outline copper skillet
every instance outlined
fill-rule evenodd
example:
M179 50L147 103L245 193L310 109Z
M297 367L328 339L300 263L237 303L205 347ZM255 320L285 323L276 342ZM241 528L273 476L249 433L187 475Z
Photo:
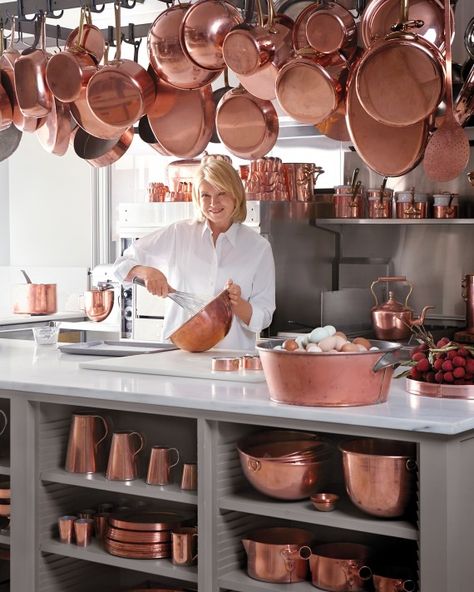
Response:
M9 46L0 56L0 73L1 83L9 98L12 106L12 115L13 123L18 130L28 132L33 132L41 127L45 122L44 118L36 118L24 116L19 107L16 93L14 77L14 65L16 61L21 55L19 51L14 48L14 42L16 26L16 18L12 17L12 22Z
M207 70L194 64L181 47L180 38L180 27L190 4L178 4L165 10L156 18L151 27L148 36L148 51L151 66L158 76L167 83L177 88L184 89L196 89L206 86L216 79L220 75L220 70Z
M50 113L47 115L45 123L40 129L36 131L39 141L45 150L58 156L64 155L67 151L69 144L71 134L76 125L72 119L69 107L67 104L54 99Z
M123 156L130 146L132 142L134 134L133 127L130 127L117 139L106 140L97 138L86 132L81 128L77 128L74 132L73 143L76 154L81 158L85 160L91 165L98 168L110 165L117 161Z
M362 59L357 69L356 84L357 94L360 102L369 115L383 124L402 127L422 121L431 115L436 109L440 102L444 92L445 82L444 60L439 49L424 38L408 31L409 28L417 27L420 23L408 20L408 0L401 0L401 13L399 22L394 25L396 31L373 43Z
M10 127L12 123L13 119L13 110L11 102L7 92L3 87L0 80L0 132ZM4 35L3 24L0 24L0 55L3 51L4 45Z

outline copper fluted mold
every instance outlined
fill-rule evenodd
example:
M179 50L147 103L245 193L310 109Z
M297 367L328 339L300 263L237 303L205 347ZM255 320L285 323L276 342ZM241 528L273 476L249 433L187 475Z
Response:
M228 291L224 290L217 297L212 300L199 312L193 316L168 337L175 345L181 349L192 352L203 352L213 347L218 343L226 336L230 329L232 321L232 311Z
M99 322L105 320L112 310L114 303L114 290L102 290L96 289L84 292L84 306L87 317L93 321Z
M372 340L371 345L380 348L376 351L358 352L345 354L298 352L288 352L284 350L274 350L273 347L282 343L281 339L261 342L257 345L270 393L270 397L273 401L296 405L336 407L369 405L386 402L393 371L393 365L397 360L397 352L400 348L400 344L391 342Z
M310 545L314 535L305 529L278 527L276 528L261 529L251 533L241 541L247 554L247 571L249 576L258 580L274 583L295 583L305 581L308 571L308 562L300 557L300 551L301 547Z
M56 284L38 284L28 283L26 284L19 284L14 287L14 294L13 313L18 314L45 315L57 313L57 288Z
M367 585L372 573L368 564L371 554L370 549L363 545L352 543L331 543L315 546L309 559L311 572L312 582L316 588L333 592L362 592L368 589Z
M343 468L346 490L353 503L359 508L369 514L380 517L395 518L403 515L414 498L416 482L416 450L414 444L390 440L368 439L357 439L341 444L340 449L343 456Z
M104 418L99 415L93 415L73 414L71 421L65 467L66 471L74 473L86 473L91 474L100 471L98 455L98 447L104 440L108 433L108 427Z
M136 479L138 477L137 456L144 446L144 441L143 437L139 432L131 431L118 431L113 433L112 438L106 474L106 478L110 480L129 481Z

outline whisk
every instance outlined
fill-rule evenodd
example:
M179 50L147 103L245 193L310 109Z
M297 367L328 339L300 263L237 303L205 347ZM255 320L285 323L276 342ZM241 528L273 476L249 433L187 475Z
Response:
M189 313L193 314L197 313L209 302L193 294L177 290L173 290L169 292L167 296ZM145 287L145 283L142 279L138 278L134 278L132 283Z

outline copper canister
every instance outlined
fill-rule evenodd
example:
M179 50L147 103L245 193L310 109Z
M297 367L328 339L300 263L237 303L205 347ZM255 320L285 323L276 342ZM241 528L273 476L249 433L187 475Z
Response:
M433 197L434 201L433 206L433 217L439 219L452 219L458 217L459 204L459 200L456 194L442 193L444 194L434 194Z
M367 189L368 218L392 218L392 204L393 190L387 189L376 188L374 189Z
M335 186L335 193L333 194L334 212L334 218L362 218L364 214L363 209L363 191L361 187L354 196L352 186L350 185Z
M410 190L405 192L400 192L396 193L396 217L404 219L420 219L428 217L428 195L423 193L414 193Z

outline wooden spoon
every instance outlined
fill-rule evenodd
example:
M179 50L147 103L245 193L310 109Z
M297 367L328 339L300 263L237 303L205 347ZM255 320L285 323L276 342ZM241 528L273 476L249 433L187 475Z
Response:
M450 0L445 0L445 33L446 55L446 113L444 121L431 137L425 150L424 167L427 176L433 180L440 182L446 182L459 176L466 167L470 157L469 141L463 129L455 117L453 110L452 75L451 21L450 16Z

